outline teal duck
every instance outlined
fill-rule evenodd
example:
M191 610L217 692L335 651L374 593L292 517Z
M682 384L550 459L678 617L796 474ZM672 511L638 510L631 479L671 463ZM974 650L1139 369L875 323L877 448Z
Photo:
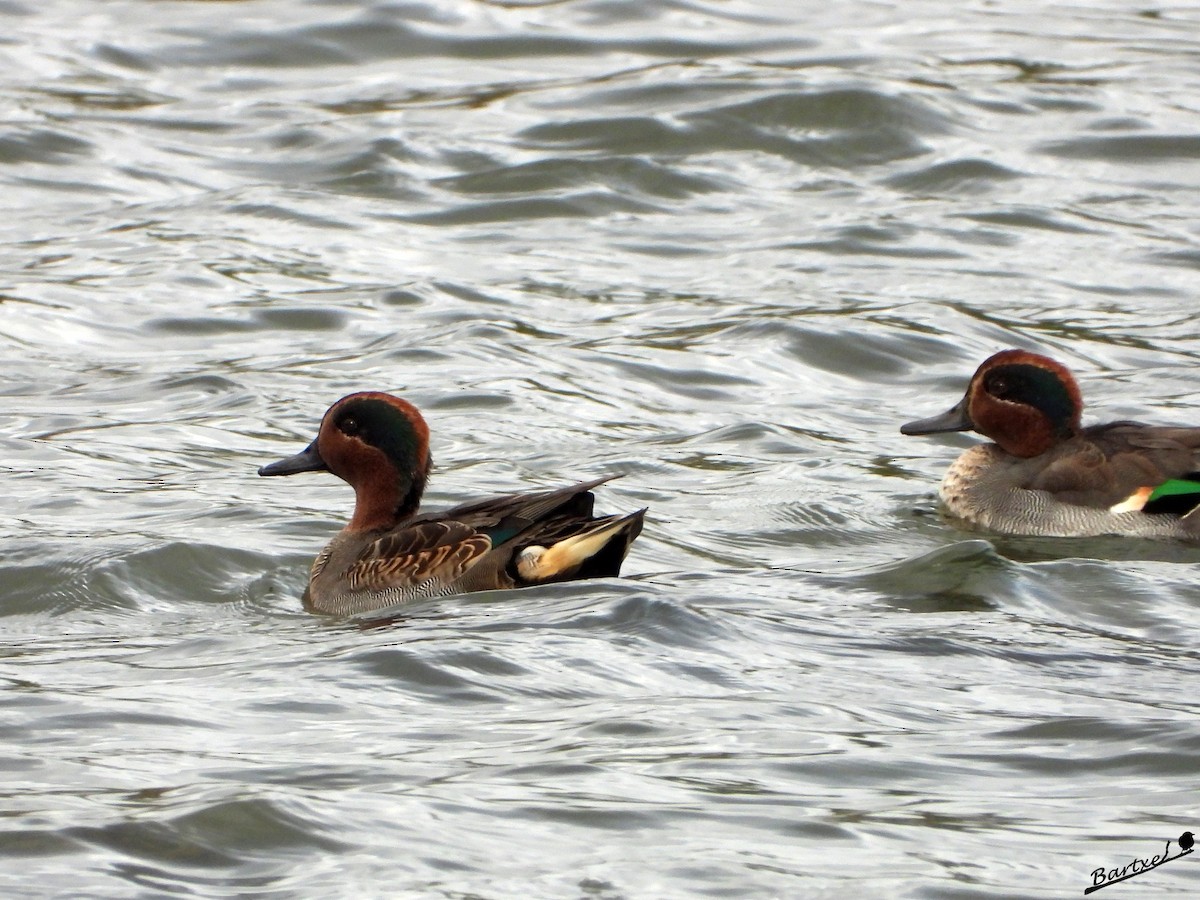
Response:
M1004 350L984 361L971 379L963 399L945 414L905 424L900 432L910 435L972 430L994 441L968 449L953 463L940 485L940 497L950 513L973 525L1005 534L1060 536L1121 535L1200 541L1200 427L1154 426L1128 421L1081 427L1082 398L1075 380L1064 366L1048 357L1022 350Z
M318 555L311 568L305 602L313 610L342 616L377 610L423 597L617 576L632 542L642 530L645 509L622 515L594 516L592 489L610 479L601 478L550 491L504 495L471 502L439 512L419 514L419 506L431 466L428 426L415 405L382 392L359 392L340 399L324 414L317 438L302 452L258 469L263 477L327 470L353 486L357 499L351 521Z

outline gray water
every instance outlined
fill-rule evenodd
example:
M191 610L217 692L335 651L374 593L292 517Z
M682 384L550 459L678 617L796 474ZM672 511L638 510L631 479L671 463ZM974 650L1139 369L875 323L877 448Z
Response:
M1081 896L1095 869L1120 867L1200 825L1197 617L1200 549L1138 541L1005 539L961 531L938 517L935 484L970 437L901 438L898 424L948 408L980 359L1008 345L1040 349L1078 371L1092 422L1113 417L1200 424L1200 10L1183 4L619 2L174 2L5 0L0 6L0 204L3 483L9 515L0 520L2 662L0 892L7 897L226 897L665 898ZM328 475L259 480L256 467L302 448L332 400L360 388L397 391L426 412L436 465L428 506L624 472L598 492L600 510L651 509L622 579L439 599L382 628L308 615L299 604L309 561L350 513L351 491ZM1102 897L1197 896L1200 864L1186 858L1106 890Z

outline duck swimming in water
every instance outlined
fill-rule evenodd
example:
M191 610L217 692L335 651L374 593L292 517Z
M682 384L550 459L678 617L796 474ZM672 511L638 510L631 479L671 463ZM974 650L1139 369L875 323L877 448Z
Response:
M328 470L355 488L356 504L350 523L320 552L312 566L304 602L318 612L348 615L377 610L417 598L618 575L629 548L642 529L645 508L625 515L593 516L593 488L610 479L602 478L550 491L496 496L435 513L419 514L419 505L431 467L428 426L416 407L402 399L382 392L361 392L339 399L324 415L317 438L302 452L258 469L262 477Z
M1154 426L1128 421L1081 427L1082 397L1073 376L1063 365L1045 356L1022 350L1004 350L984 361L970 380L964 398L945 414L904 424L900 431L907 435L972 430L994 441L968 449L954 462L941 483L940 495L948 511L969 523L1000 533L1019 535L1076 536L1119 535L1200 540L1200 427Z

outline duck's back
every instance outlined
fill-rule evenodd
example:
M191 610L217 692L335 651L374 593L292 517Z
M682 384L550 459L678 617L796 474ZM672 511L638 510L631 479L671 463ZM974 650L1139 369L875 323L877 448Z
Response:
M1121 421L1084 429L1079 436L1064 442L1048 453L1028 461L1029 477L1022 487L1049 492L1058 502L1106 510L1120 503L1142 488L1155 487L1168 480L1194 476L1200 469L1200 428L1145 425L1137 422Z

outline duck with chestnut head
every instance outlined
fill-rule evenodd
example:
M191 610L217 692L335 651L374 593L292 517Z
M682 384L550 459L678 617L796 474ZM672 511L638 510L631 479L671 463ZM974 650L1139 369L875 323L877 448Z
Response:
M953 463L942 482L939 494L949 512L973 525L1005 534L1060 536L1127 535L1200 541L1200 427L1154 426L1128 421L1082 427L1082 398L1074 377L1063 365L1043 355L1021 350L1003 350L983 362L970 380L964 398L945 414L904 424L900 431L907 436L973 430L993 441L967 450Z
M645 509L622 515L594 516L592 489L610 479L602 478L550 491L489 497L436 513L418 513L431 464L428 427L417 408L403 399L382 392L361 392L340 399L325 413L316 439L302 452L258 469L261 476L278 476L328 470L355 488L356 502L351 520L314 560L304 601L310 609L344 616L382 609L417 598L618 575L631 544L642 528Z

